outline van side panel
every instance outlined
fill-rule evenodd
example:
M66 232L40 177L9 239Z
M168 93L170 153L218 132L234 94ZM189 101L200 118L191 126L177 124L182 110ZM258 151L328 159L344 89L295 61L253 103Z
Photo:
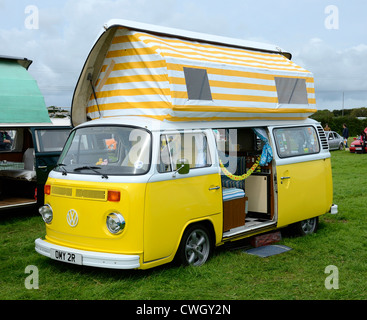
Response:
M278 203L278 227L282 227L293 223L321 215L329 211L332 204L332 197L333 193L331 167L331 163L330 158L323 159L282 165L277 167Z
M147 184L145 213L144 222L144 262L149 262L153 260L165 258L174 255L179 244L185 228L190 222L199 220L207 219L211 221L216 232L217 240L221 238L222 224L222 194L221 189L208 190L221 184L219 174L200 175L193 177L181 178L172 178L172 173L169 173L170 178L168 180L153 182Z

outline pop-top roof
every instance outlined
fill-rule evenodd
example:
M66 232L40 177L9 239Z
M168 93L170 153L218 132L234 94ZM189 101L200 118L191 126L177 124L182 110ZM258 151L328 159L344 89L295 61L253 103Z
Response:
M85 121L102 117L131 116L142 116L169 121L247 120L252 119L287 120L304 119L316 111L313 75L290 60L291 55L273 45L263 44L202 34L122 20L111 20L106 25L87 58L74 93L72 108L72 122L76 125Z

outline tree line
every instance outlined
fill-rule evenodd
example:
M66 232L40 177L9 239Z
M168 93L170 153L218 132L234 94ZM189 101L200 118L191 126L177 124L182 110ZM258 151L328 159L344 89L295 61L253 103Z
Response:
M367 127L367 108L362 108L351 109L343 110L332 110L334 111L326 110L320 110L313 114L310 118L314 119L319 122L324 128L327 123L331 130L342 134L343 128L343 124L345 123L349 130L349 136L356 136L360 135L362 131Z

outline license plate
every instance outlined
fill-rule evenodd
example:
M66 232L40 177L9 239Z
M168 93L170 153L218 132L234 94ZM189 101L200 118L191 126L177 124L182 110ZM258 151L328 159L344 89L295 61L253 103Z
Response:
M82 265L82 255L80 254L63 251L59 250L51 249L51 258L57 260L69 263L75 264Z
M362 147L356 147L356 150L362 150Z

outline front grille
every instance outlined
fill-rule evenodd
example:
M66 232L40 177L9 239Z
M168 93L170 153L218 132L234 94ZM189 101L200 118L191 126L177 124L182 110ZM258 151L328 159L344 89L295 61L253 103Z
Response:
M67 196L71 197L72 195L72 188L65 187L53 186L52 187L51 193L54 195L65 196Z
M75 197L80 198L94 199L101 200L105 200L106 196L106 192L103 190L98 190L80 189L76 189L75 196Z
M55 196L71 197L78 198L86 199L99 200L103 201L106 200L106 196L107 192L108 191L104 190L85 189L79 188L65 187L57 186L52 186L51 190L51 194Z

